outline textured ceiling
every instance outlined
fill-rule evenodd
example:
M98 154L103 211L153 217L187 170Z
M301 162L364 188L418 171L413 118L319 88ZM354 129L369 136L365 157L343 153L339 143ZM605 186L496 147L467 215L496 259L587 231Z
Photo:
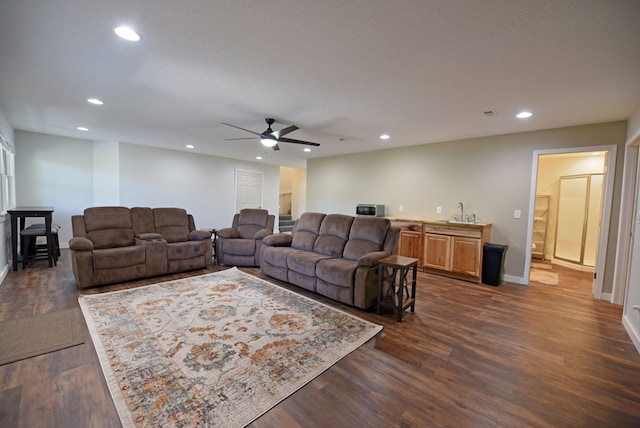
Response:
M0 109L16 129L96 140L119 141L183 150L186 143L195 145L195 152L254 161L261 154L266 163L302 167L309 158L466 138L627 119L640 104L640 0L484 0L402 0L273 0L266 2L235 0L4 0L0 2ZM293 123L301 129L287 136L321 143L310 153L302 153L302 146L282 143L279 153L262 147L258 140L222 141L252 135L221 124L226 121L261 133L266 127L264 117L276 118L275 130ZM125 23L133 25L144 38L136 44L115 37L113 27ZM525 108L535 114L528 120L516 120L514 115ZM104 106L93 106L84 101L91 96L104 100ZM377 138L384 131L392 136L385 143ZM484 110L496 109L498 115L485 118ZM75 130L80 125L90 128L89 133Z

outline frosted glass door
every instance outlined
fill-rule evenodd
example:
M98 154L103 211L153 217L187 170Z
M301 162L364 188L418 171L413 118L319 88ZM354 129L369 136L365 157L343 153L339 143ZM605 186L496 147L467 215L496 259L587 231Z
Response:
M558 216L556 234L555 252L554 257L577 263L581 263L582 247L584 232L584 227L586 216L586 208L588 184L588 176L577 176L573 177L564 177L560 179L560 184L558 208Z
M590 176L589 188L588 211L584 245L583 265L594 267L596 262L601 209L602 201L603 175L599 174L594 174Z

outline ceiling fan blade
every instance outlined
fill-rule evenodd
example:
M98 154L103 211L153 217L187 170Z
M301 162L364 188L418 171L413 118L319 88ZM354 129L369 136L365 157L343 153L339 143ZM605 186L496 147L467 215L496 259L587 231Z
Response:
M223 141L227 141L244 140L255 140L256 137L248 137L244 138L235 138L223 139Z
M222 124L238 129L248 132L252 134L260 136L261 134L258 133L238 126L232 124L226 123L223 122Z
M271 133L278 139L300 128L296 127L298 126L292 125L277 131Z
M306 141L293 139L287 138L279 138L278 141L281 142L300 144L318 147L321 145L318 143L310 142Z
M279 151L280 149L278 145L276 143L273 147L272 145L273 150L275 151Z

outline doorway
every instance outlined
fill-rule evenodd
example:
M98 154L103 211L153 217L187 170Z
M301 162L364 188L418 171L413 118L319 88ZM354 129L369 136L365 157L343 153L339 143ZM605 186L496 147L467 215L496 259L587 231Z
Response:
M539 273L539 268L551 265L559 265L582 271L592 272L591 293L598 299L602 298L603 278L598 272L604 272L612 198L613 180L607 180L608 174L614 174L615 146L596 146L582 148L535 151L533 157L532 179L528 233L527 256L525 264L525 279L530 282L532 273ZM575 187L590 189L593 195L583 198L579 215L575 209L567 211L568 201L574 198ZM577 244L567 245L567 235L578 236ZM547 205L542 210L539 205L541 201ZM564 203L559 203L562 188L563 198ZM582 177L582 180L571 180L575 177ZM561 185L561 178L568 179ZM560 208L564 208L560 216Z

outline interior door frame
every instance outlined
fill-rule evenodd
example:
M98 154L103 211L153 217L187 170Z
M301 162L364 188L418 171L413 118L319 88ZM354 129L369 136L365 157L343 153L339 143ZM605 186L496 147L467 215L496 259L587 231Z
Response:
M557 149L534 150L532 157L532 170L528 216L527 235L524 276L524 283L528 285L531 266L534 213L535 200L537 185L539 155L575 153L602 151L607 152L604 175L602 212L598 246L595 269L596 275L593 287L593 294L596 299L603 299L604 270L606 259L606 251L609 240L609 231L612 207L614 178L615 178L615 164L617 153L617 145L605 145L603 146L592 146Z
M640 130L625 142L625 150L620 209L620 215L618 229L618 237L614 273L612 295L612 303L620 305L624 304L626 296L627 284L630 265L631 242L632 243L631 235L633 228L633 218L635 206L636 186L638 178L638 165L640 148Z

